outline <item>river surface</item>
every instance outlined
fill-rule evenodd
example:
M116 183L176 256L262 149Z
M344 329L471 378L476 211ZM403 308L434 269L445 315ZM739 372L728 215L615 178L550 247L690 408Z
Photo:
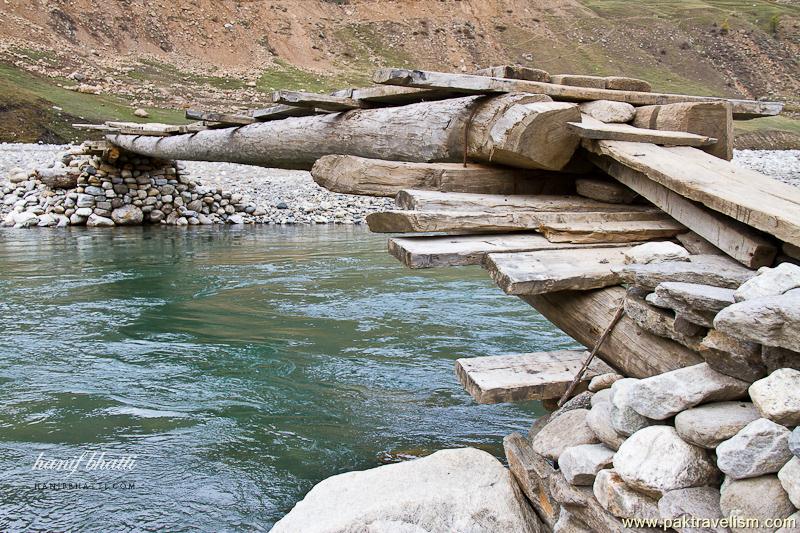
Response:
M514 430L525 431L542 410L537 403L479 406L461 389L452 371L455 358L573 347L571 341L518 299L503 295L478 267L413 271L404 268L385 252L386 238L356 227L246 227L0 230L0 531L266 531L318 481L335 474L427 454L441 448L476 446L502 456L501 437Z

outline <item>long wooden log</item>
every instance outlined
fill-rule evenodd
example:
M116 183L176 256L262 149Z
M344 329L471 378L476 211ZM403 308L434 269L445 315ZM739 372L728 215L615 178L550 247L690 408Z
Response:
M665 104L685 102L704 102L727 101L731 102L734 119L747 119L762 116L777 116L783 108L783 103L745 100L729 100L721 98L659 93L580 87L559 84L481 76L401 69L378 69L372 79L376 83L409 87L447 89L468 94L479 94L513 92L521 92L545 94L559 100L576 101L607 100L628 102L636 106Z
M718 140L710 137L679 131L662 131L631 126L627 124L608 124L598 121L593 122L570 123L569 127L581 138L606 140L616 140L638 142L644 142L665 145L702 147L714 144Z
M694 148L686 147L667 148L645 143L633 143L621 141L584 141L584 146L598 155L606 155L622 164L635 170L684 197L701 203L710 208L792 244L800 245L800 189L754 171L742 168Z
M335 112L370 107L360 101L349 97L341 96L336 96L296 91L279 90L272 93L271 99L273 103L305 108L320 109Z
M777 247L767 238L757 231L744 224L688 200L679 194L650 179L644 174L604 156L591 155L591 160L604 171L666 212L676 220L690 229L733 258L750 268L758 268L771 265L777 253Z
M574 195L508 195L444 192L404 189L399 192L396 198L396 204L399 208L409 210L442 211L470 211L493 212L533 211L542 212L627 212L660 213L658 209L642 205L630 205L601 202Z
M627 375L634 377L646 377L704 362L699 355L674 341L653 335L643 330L628 317L624 315L600 348L598 354L604 361ZM593 346L612 318L626 292L623 287L609 287L590 291L570 291L521 297L560 329L588 348Z
M450 192L497 194L565 194L574 191L574 183L570 176L552 171L491 166L472 163L465 167L462 163L418 163L382 160L343 155L327 155L317 160L310 172L315 182L331 191L348 194L394 197L403 189L417 189Z
M568 234L567 242L604 242L603 237L608 235L609 241L622 242L672 236L685 229L672 222L662 212L614 212L556 212L518 211L514 212L442 211L407 211L393 210L369 214L366 218L370 231L380 233L444 233L455 234L500 233L512 231L529 231L544 228L556 235L563 227ZM569 232L572 227L580 228L574 234ZM598 231L592 231L596 226Z
M545 101L541 95L512 94L493 98L467 97L395 107L361 110L256 123L233 129L206 130L190 135L178 135L159 140L125 135L108 135L110 142L135 153L163 159L222 161L292 169L310 169L316 160L327 154L342 154L389 160L425 162L460 162L466 153L470 159L527 168L561 169L568 162L577 146L578 138L568 131L566 124L580 116L577 105Z

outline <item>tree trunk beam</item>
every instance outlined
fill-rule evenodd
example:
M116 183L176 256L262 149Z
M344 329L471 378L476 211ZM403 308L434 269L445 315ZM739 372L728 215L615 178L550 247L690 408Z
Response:
M597 121L586 121L586 116L583 123L569 123L569 127L580 137L588 139L611 140L652 143L664 145L704 147L716 143L717 139L705 136L679 131L662 131L631 126L627 124L608 124Z
M271 99L273 103L305 108L320 109L328 111L337 112L370 107L360 101L352 98L296 91L279 90L272 93Z
M326 155L314 163L311 173L316 183L332 191L347 194L394 197L403 189L416 189L449 192L496 194L550 194L569 193L575 189L570 175L550 171L469 164L466 168L460 163L417 163L382 160L343 155Z
M501 78L545 82L550 82L550 74L544 70L514 65L503 65L501 66L496 66L480 69L475 72L476 75Z
M744 224L719 213L709 210L650 179L643 174L607 157L593 155L590 159L604 171L657 206L698 235L747 267L755 269L772 264L778 250L774 243L759 232Z
M597 354L606 362L628 376L643 378L703 362L699 355L674 341L653 335L643 330L628 317L623 316L601 346ZM588 348L592 348L614 315L626 292L621 286L587 291L569 291L531 296L520 296L556 326Z
M448 89L469 94L480 94L518 92L545 94L559 100L576 101L607 100L627 102L635 106L667 104L685 102L702 102L729 101L732 105L734 119L745 119L778 115L783 108L783 103L745 100L729 100L721 98L659 93L581 87L522 80L511 80L502 78L401 69L379 69L372 78L375 83L408 87Z
M568 131L566 123L579 117L578 107L572 104L544 101L541 95L510 94L492 98L466 97L394 107L361 110L256 123L233 129L206 130L190 135L178 135L162 139L120 135L107 136L110 142L132 152L162 159L194 160L228 162L292 169L310 169L318 158L332 153L388 160L419 162L457 162L464 158L466 137L468 157L474 160L521 167L559 170L569 162L579 139Z
M553 234L567 242L625 242L671 236L686 229L667 220L662 212L548 212L526 211L507 212L421 211L405 211L395 210L368 214L366 220L370 230L377 233L443 233L452 234L503 233L513 231L528 231L546 229L545 235L551 241L549 234ZM604 237L614 240L603 241ZM572 232L572 227L579 228ZM591 230L599 227L599 231Z
M398 208L408 210L433 211L460 211L505 212L527 211L546 212L636 212L657 214L660 210L644 205L630 205L601 202L574 195L504 195L445 192L404 189L397 194L396 203Z
M517 234L450 236L427 237L423 236L414 236L389 238L388 252L406 266L413 269L450 266L481 265L488 253L521 252L540 250L549 250L612 246L608 244L587 245L567 243L552 243L539 234L521 233Z

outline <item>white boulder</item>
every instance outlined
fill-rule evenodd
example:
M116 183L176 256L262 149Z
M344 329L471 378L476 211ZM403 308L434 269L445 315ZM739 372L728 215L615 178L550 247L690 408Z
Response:
M746 282L737 289L734 293L734 298L737 302L769 296L776 296L784 293L792 289L800 287L800 266L790 263L782 263L774 268L766 267L759 268L757 275Z
M723 473L733 479L749 478L777 472L793 457L788 445L788 440L790 433L788 429L765 418L760 418L747 425L730 439L723 442L716 448L717 460L717 465Z
M690 261L690 254L686 249L679 245L668 241L662 242L649 242L633 247L624 254L626 264L644 264L657 263L669 261Z
M791 427L800 425L800 371L788 368L783 368L775 371L765 378L757 381L750 386L749 393L754 404L762 416L780 424Z

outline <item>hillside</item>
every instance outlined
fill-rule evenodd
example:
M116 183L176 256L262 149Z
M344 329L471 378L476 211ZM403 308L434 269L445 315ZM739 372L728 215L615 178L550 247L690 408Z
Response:
M800 5L797 1L731 0L642 1L635 4L621 0L402 0L202 1L144 2L5 0L0 22L0 140L70 140L75 134L67 124L75 120L131 119L136 106L150 110L151 119L177 121L188 106L220 110L247 109L265 104L270 90L281 88L327 91L337 87L368 84L371 71L380 66L402 66L467 72L489 64L515 63L542 68L553 73L622 74L649 79L656 90L796 101L800 92ZM779 116L746 125L751 129L774 128L800 134L797 122Z

